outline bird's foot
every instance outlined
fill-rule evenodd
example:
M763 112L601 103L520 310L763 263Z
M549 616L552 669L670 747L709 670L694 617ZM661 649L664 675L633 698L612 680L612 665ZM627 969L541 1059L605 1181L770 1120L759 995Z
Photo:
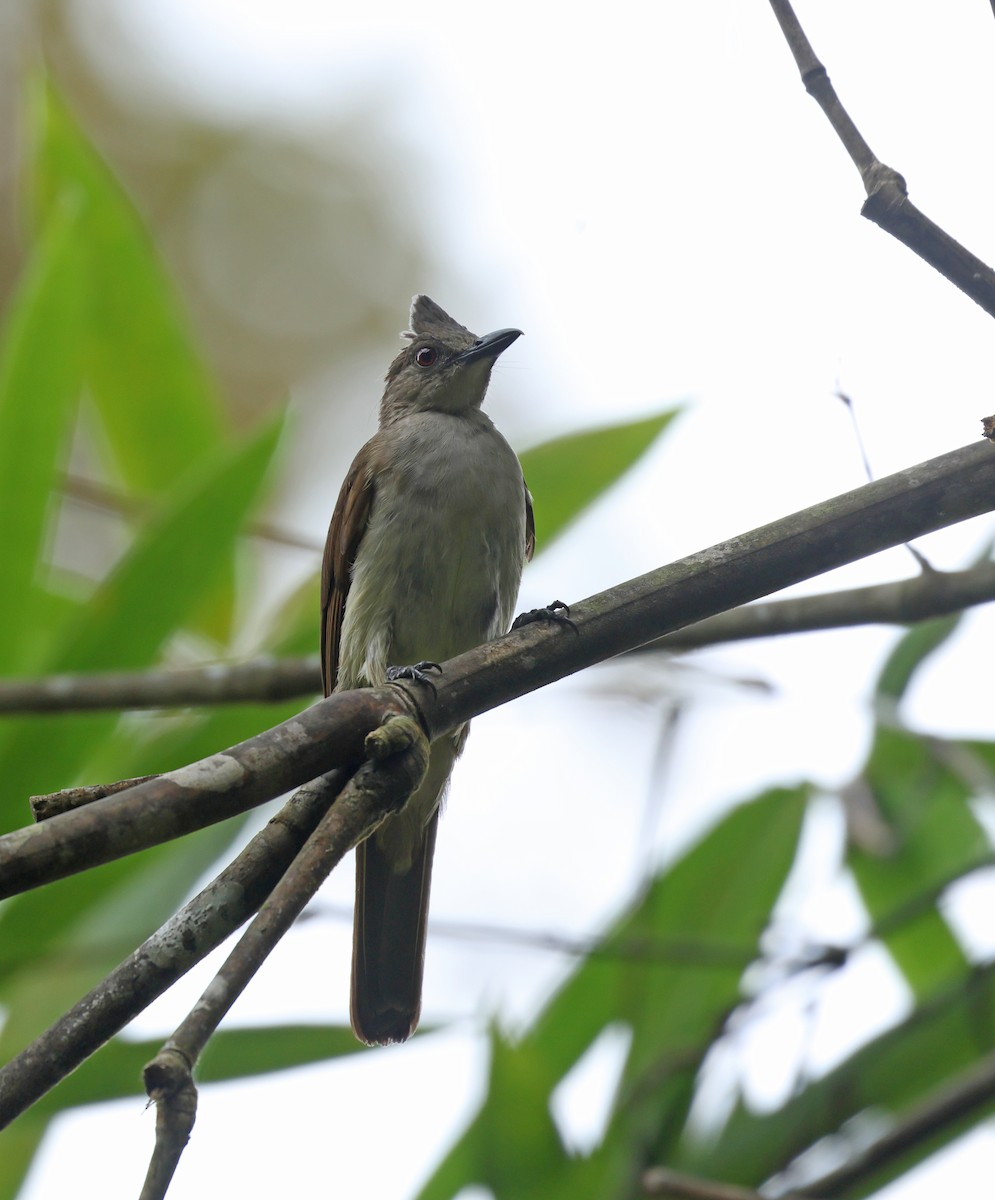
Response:
M387 682L394 682L400 680L410 680L425 686L431 690L433 696L437 695L437 688L426 672L433 670L442 673L442 668L438 663L427 661L421 661L413 665L399 666L388 666L386 674Z
M580 633L576 625L569 617L569 608L563 601L555 600L547 606L531 610L520 615L516 618L511 627L513 631L530 624L540 622L550 622L568 626L576 633Z

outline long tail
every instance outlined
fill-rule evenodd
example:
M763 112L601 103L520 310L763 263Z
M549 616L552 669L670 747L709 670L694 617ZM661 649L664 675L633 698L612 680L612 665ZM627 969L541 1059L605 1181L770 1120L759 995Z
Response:
M432 866L439 815L437 808L424 829L423 840L407 871L398 872L373 835L357 848L356 901L351 1008L352 1026L358 1038L371 1045L405 1041L413 1032L419 1019Z

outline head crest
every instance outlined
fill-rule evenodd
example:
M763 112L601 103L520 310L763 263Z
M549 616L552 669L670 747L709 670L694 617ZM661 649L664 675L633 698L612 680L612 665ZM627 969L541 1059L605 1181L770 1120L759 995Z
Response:
M413 297L410 312L410 329L401 336L412 340L422 335L442 340L451 339L454 334L474 341L475 335L453 319L436 303L428 295L418 294Z

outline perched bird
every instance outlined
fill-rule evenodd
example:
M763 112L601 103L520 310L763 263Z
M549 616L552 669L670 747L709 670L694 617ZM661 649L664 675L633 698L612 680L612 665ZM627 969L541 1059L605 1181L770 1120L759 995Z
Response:
M328 532L323 562L321 652L325 694L403 677L424 679L424 670L509 631L524 564L532 556L535 538L531 501L516 454L481 409L494 362L522 333L508 328L477 338L424 294L412 301L408 343L388 368L376 435L359 451L342 486ZM414 1031L419 1017L431 872L440 807L453 765L465 743L468 725L433 743L426 778L402 810L386 819L358 849L351 1010L353 1029L362 1041L375 1044L404 1041Z

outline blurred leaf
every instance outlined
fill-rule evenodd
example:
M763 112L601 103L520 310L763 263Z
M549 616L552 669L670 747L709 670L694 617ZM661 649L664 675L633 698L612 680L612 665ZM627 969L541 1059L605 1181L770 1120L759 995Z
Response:
M48 547L55 487L69 439L73 406L79 387L79 333L81 290L78 243L80 236L81 206L78 202L59 205L27 267L8 310L0 356L0 520L3 530L4 579L0 594L0 671L11 672L25 668L30 651L38 651L36 592L43 557Z
M259 498L280 433L280 424L271 423L241 446L212 456L213 462L199 465L135 539L129 551L98 588L69 629L48 667L53 673L144 666L153 661L222 569L250 510ZM30 794L55 790L72 782L91 749L112 730L118 718L111 713L22 719L7 723L0 764L7 786L3 795L4 817L12 825L22 824L24 799Z
M667 1146L683 1128L697 1072L725 1018L739 1002L742 971L758 955L758 943L795 856L808 791L776 789L734 811L651 884L641 901L612 927L599 949L583 961L520 1041L496 1038L488 1092L480 1112L420 1195L420 1200L449 1200L460 1188L475 1183L491 1189L497 1197L565 1196L610 1197L630 1194L651 1143L666 1160ZM620 1022L630 1027L632 1038L616 1109L602 1149L588 1158L570 1158L560 1143L549 1114L550 1095L607 1026Z
M196 1072L197 1081L200 1085L253 1077L366 1052L348 1026L316 1025L275 1025L263 1028L220 1029L211 1039ZM51 1114L71 1107L135 1096L145 1096L141 1080L143 1067L162 1048L163 1038L138 1041L116 1037L40 1101L37 1110Z
M0 1135L2 1150L0 1154L0 1200L15 1200L48 1127L48 1119L43 1116L36 1116L33 1112L26 1114Z
M633 466L680 410L670 409L648 418L562 436L520 453L520 458L527 483L535 501L537 532L537 550L545 548L574 519Z
M876 697L887 699L896 704L902 699L916 671L933 653L944 645L956 630L965 614L962 612L919 623L910 627L893 648L879 674L875 690ZM972 565L978 566L990 560L994 543L990 539L972 561Z
M140 494L155 493L172 484L199 459L212 457L221 446L224 424L216 390L195 348L172 286L131 203L52 88L40 84L34 108L36 123L35 201L43 222L64 195L86 197L77 241L86 264L88 328L84 349L85 373L119 472L129 485Z
M179 627L217 575L226 551L234 545L250 512L260 499L282 428L282 420L267 422L261 431L233 449L214 453L199 466L137 536L127 554L97 590L79 627L68 639L57 670L78 671L110 666L121 669L149 664L168 637Z
M991 847L970 806L970 793L966 784L943 759L939 745L905 731L880 726L863 776L877 809L895 837L891 853L873 854L853 846L847 859L873 922L888 922L881 935L913 990L920 996L966 975L968 965L963 952L937 908L937 896L932 894L956 877L991 859ZM905 909L907 919L895 921Z
M855 1117L865 1112L901 1118L937 1091L945 1090L959 1072L968 1071L983 1057L995 1052L995 1026L990 1017L995 1001L995 970L988 966L917 1009L889 1031L876 1038L817 1080L806 1080L780 1109L766 1113L752 1112L740 1101L716 1139L686 1139L672 1166L747 1186L758 1186L818 1139L836 1135ZM995 1110L995 1098L987 1105L965 1113L963 1120L912 1146L887 1169L844 1194L850 1197L870 1194Z
M879 675L875 690L876 696L886 698L896 703L903 697L915 673L929 656L942 646L956 630L963 613L922 622L912 627L902 636L889 655Z

